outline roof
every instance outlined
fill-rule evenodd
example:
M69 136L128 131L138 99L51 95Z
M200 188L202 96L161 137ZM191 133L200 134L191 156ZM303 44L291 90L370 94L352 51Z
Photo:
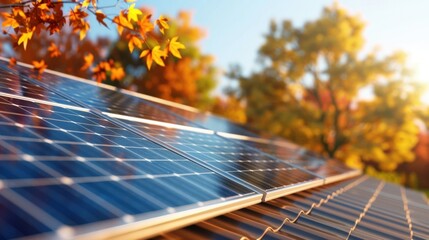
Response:
M155 239L308 239L429 239L429 233L428 222L429 210L426 197L420 193L396 185L371 178L364 176L353 179L342 181L293 194L255 205L195 224L185 228L171 232L165 233Z
M428 210L423 195L366 177L353 179L362 174L333 159L327 159L283 139L265 139L234 123L190 107L74 77L49 70L36 80L30 66L23 64L10 69L5 61L0 61L0 180L0 227L0 238L82 238L86 239L109 238L145 238L159 235L169 237L184 233L195 234L207 237L223 234L234 238L239 235L249 238L260 237L268 226L274 226L286 216L292 219L292 210L285 215L285 205L275 204L290 202L290 209L301 211L324 197L330 202L323 201L307 216L302 216L293 224L287 224L280 229L305 228L300 219L315 218L315 213L333 203L344 206L350 193L368 197L375 186L377 196L384 196L385 189L395 189L396 193L387 196L392 198L400 191L405 217L400 211L392 210L389 215L406 219L409 227L420 227L417 221L425 218L412 212L414 205L418 203L419 213ZM351 207L360 208L366 199L350 200ZM306 238L314 235L300 235L288 230L285 236ZM335 225L323 230L326 237L334 234ZM250 218L257 227L245 227ZM173 232L167 232L193 224L198 224ZM266 237L279 235L268 230ZM345 211L335 212L345 218ZM333 222L326 215L322 221ZM357 216L350 216L350 222Z

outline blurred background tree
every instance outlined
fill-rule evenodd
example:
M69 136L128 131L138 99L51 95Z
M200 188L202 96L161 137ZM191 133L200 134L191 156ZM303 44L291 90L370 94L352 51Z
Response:
M420 104L420 86L410 80L409 72L406 67L405 54L397 52L384 57L375 50L368 52L364 50L364 41L363 32L365 25L359 17L350 15L346 10L335 4L324 9L320 18L306 23L303 27L294 27L291 21L271 22L268 34L265 35L265 41L260 48L258 58L259 70L245 77L238 66L231 70L231 77L240 83L235 93L236 98L246 104L246 115L248 124L255 128L278 135L332 158L338 158L353 167L371 169L375 171L394 171L401 163L414 161L414 150L418 140L418 126L414 123L418 117L415 107Z
M199 27L192 25L190 12L181 11L176 18L169 18L169 23L170 27L165 35L158 32L154 32L150 33L152 38L156 41L161 42L165 42L175 36L179 36L179 41L187 47L181 51L182 59L174 59L170 58L165 61L165 67L155 66L149 72L137 54L128 55L128 42L123 40L116 41L109 51L109 58L112 58L124 65L127 76L124 81L118 82L106 82L122 88L132 89L142 93L172 101L196 107L205 110L210 109L214 103L214 99L211 93L215 88L219 72L214 65L214 56L202 53L198 43L204 36L204 31ZM147 13L149 10L141 10Z

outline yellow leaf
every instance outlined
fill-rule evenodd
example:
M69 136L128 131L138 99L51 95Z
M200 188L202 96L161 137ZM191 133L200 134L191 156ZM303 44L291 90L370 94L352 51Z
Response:
M89 6L90 0L84 0L82 3L82 7L85 8L87 8Z
M135 7L135 3L131 5L128 10L127 15L128 21L132 21L130 20L136 21L138 20L138 16L143 14L139 9L133 8Z
M37 7L42 10L50 11L50 10L46 3L42 3L44 4L41 4Z
M161 57L165 57L165 52L162 50L160 50L160 46L155 46L152 50L152 57L155 62L159 65L164 67L165 65L162 59L161 58Z
M122 67L116 67L111 69L111 80L118 80L118 81L124 78L125 77L125 73Z
M169 42L167 47L169 52L173 54L172 55L178 58L181 58L181 53L180 55L179 49L185 49L185 46L181 43L177 41L178 37L176 36L177 37L173 37Z
M33 28L33 30L22 34L19 39L18 41L18 45L21 45L22 42L24 45L24 49L26 49L28 41L29 40L31 39L35 28Z
M161 15L160 16L157 21L156 19L156 24L157 24L159 28L161 33L164 34L164 30L167 29L169 29L168 20L167 18Z
M149 70L151 68L153 61L159 65L164 67L165 65L161 57L165 57L165 53L164 50L161 50L159 44L157 47L156 45L153 49L149 50L145 50L140 54L140 58L146 57L146 63Z
M131 54L136 46L138 48L141 49L142 47L142 42L139 38L135 36L131 36L130 41L129 39L128 45L130 52Z

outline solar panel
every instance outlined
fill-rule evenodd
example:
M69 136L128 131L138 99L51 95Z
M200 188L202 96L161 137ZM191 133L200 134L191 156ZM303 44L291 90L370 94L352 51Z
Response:
M325 158L315 153L293 144L285 141L279 140L272 141L270 140L259 138L233 136L234 140L245 145L252 147L266 153L274 156L278 159L293 165L301 167L325 179L327 183L340 180L342 178L348 178L359 174L359 172L349 168L340 162L335 160ZM230 135L226 134L224 135L227 137Z
M248 183L260 189L266 193L265 199L271 199L287 192L292 192L293 189L300 189L321 184L322 179L301 169L280 161L247 147L216 135L209 131L191 131L150 125L133 121L121 120L125 123L138 129L143 133L147 134L157 139L168 147L183 153L217 172L221 173L227 176L231 176L242 182Z
M251 139L257 139L256 135L238 125L212 115L198 112L194 109L111 87L56 73L45 73L38 81L32 78L32 71L26 67L18 66L13 70L7 69L6 63L0 62L0 71L6 80L0 83L0 211L3 217L0 221L0 238L17 238L30 236L59 238L118 236L136 231L139 238L158 233L162 229L169 229L187 224L305 189L321 185L329 179L336 181L346 176L340 176L349 170L340 165L330 164L300 149L298 153L286 159L287 150L276 145L251 144L236 139L247 135Z
M73 102L78 102L80 105L103 112L147 119L152 120L158 120L162 119L163 122L191 126L198 126L181 117L171 113L164 109L157 107L150 102L144 99L127 94L122 93L121 91L113 87L102 84L98 84L77 78L72 79L49 73L45 73L43 77L38 81L51 90L48 92L56 92L73 100ZM31 70L19 66L15 69L22 75L27 75L31 74Z
M116 227L141 221L147 222L158 216L178 215L191 209L233 204L240 202L254 203L260 201L261 195L247 188L189 160L147 139L86 111L81 111L5 97L0 97L0 208L2 212L2 222L7 221L0 229L0 238L15 238L44 233L53 232L59 237L68 237L87 233L87 225L91 224L91 231L108 227ZM25 229L21 226L32 226Z

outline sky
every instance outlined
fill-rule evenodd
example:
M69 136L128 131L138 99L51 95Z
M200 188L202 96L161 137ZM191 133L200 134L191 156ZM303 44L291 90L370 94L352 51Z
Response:
M302 26L306 21L310 21L319 17L324 6L332 5L333 0L302 0L298 1L286 0L265 0L261 1L229 0L147 0L143 1L137 1L137 5L148 7L154 10L154 17L164 14L175 17L180 10L187 10L193 12L193 24L206 30L206 37L200 43L203 53L211 54L215 56L217 66L224 70L228 70L231 64L239 64L243 69L245 73L250 73L257 65L255 61L257 56L257 50L263 42L263 36L268 30L268 25L271 20L281 21L287 19L292 20L295 26ZM416 79L429 83L429 0L411 0L407 1L389 0L348 0L346 1L338 1L340 5L348 10L351 14L360 16L366 24L364 35L366 39L366 49L380 48L383 53L389 53L396 50L403 50L409 55L409 67L414 70ZM113 36L116 31L98 28L96 34ZM223 77L216 92L220 92L229 82Z

